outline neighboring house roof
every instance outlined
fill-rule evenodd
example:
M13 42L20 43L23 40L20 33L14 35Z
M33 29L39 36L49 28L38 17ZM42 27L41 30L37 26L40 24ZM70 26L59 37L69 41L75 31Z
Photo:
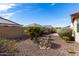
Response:
M9 26L23 26L19 24L10 20L6 19L2 17L0 17L0 26L4 26L8 25Z
M79 12L77 12L72 14L70 15L72 16L79 15Z
M73 23L75 19L76 21L78 17L79 19L79 12L71 14L71 15L72 20L71 18L72 22Z

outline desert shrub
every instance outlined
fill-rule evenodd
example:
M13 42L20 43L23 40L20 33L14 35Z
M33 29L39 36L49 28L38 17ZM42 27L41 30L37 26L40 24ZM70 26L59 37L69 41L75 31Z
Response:
M31 27L27 27L25 31L29 36L30 36L31 40L38 41L38 37L42 36L43 35L43 31L41 27L33 26L29 26Z
M70 39L70 38L66 36L63 36L63 38L66 42L71 40Z
M49 34L50 33L50 29L46 27L41 28L43 29L43 34Z
M52 27L53 28L43 27L43 33L46 34L56 33L56 29Z
M51 33L56 33L56 31L57 33L56 28L51 28Z
M4 39L0 39L0 55L15 55L17 49L16 42L15 40L10 40Z
M55 33L56 31L56 29L43 26L26 26L24 31L31 39L32 40L36 41L37 43L39 41L39 37L52 33Z
M59 32L58 32L61 37L66 41L71 41L72 34L72 30L69 28L65 28L67 29L60 29Z

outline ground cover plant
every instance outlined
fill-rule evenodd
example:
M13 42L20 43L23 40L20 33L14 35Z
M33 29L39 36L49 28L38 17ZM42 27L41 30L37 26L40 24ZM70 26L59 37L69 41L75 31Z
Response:
M63 38L67 43L67 41L71 41L72 35L72 30L69 28L63 28L59 30L58 33L62 39Z
M0 39L0 55L15 55L15 54L17 50L17 44L16 40L3 39Z

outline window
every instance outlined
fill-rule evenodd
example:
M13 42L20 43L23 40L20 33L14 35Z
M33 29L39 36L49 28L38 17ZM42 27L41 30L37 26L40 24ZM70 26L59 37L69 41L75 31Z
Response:
M78 18L77 25L77 32L79 32L79 20Z

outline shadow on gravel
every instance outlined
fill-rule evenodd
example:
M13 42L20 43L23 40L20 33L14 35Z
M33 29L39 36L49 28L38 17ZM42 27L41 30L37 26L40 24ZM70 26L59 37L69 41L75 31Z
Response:
M56 43L51 43L51 48L53 49L57 49L61 47L61 45Z
M71 37L71 41L75 41L75 37Z

